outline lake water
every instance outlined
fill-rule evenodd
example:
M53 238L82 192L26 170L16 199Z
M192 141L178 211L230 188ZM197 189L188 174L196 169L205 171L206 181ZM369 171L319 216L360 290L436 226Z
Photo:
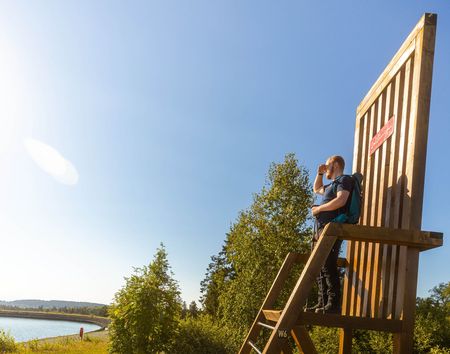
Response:
M84 329L84 333L102 328L99 326L94 324L68 321L56 320L34 319L6 317L0 317L0 328L8 332L19 342L38 338L39 339L48 337L52 337L64 335L78 334L81 327Z

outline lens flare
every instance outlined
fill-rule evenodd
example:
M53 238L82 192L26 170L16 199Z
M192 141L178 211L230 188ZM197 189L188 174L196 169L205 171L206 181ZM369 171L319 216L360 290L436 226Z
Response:
M56 149L44 143L32 138L29 138L24 140L25 147L30 156L39 167L45 172L53 177L59 182L66 185L76 185L79 179L79 175L76 169L72 163L61 155Z

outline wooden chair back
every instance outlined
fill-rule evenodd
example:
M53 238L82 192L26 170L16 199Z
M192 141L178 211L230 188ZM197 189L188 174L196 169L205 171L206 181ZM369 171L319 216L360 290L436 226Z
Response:
M363 204L360 225L420 230L421 224L429 114L436 25L436 14L425 14L407 38L386 68L357 108L353 163L353 172L360 172L364 175L363 188ZM417 278L418 252L411 252L408 247L367 242L352 241L347 244L347 259L349 263L344 280L342 315L390 319L403 319L407 292L415 291L407 296L415 299Z

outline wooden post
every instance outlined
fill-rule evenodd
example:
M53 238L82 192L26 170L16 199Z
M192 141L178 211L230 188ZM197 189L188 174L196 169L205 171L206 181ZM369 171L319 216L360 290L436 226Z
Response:
M340 329L340 339L339 350L339 354L351 354L352 348L352 336L353 338L352 328L347 327L347 328Z
M300 352L306 354L317 354L317 352L311 339L308 333L308 332L304 326L297 326L292 329L291 334Z

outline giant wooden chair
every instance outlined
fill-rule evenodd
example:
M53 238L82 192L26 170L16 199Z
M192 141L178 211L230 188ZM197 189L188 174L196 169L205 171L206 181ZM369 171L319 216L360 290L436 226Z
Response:
M274 304L293 265L305 259L304 255L288 254L241 348L239 353L291 353L288 339L291 335L300 351L306 353L317 353L305 325L340 327L340 353L351 353L352 331L358 329L386 331L394 334L394 353L412 353L419 252L441 246L443 241L442 233L421 231L421 224L426 154L436 23L437 15L425 13L386 68L357 108L353 164L353 171L361 172L365 178L363 184L363 207L359 225L330 223L326 226L316 247L308 258L305 266L283 310L272 309ZM345 269L341 315L306 313L301 311L310 291L336 239L347 240L347 255L340 263ZM256 344L259 335L262 330L269 330L270 337L266 345L259 350Z

